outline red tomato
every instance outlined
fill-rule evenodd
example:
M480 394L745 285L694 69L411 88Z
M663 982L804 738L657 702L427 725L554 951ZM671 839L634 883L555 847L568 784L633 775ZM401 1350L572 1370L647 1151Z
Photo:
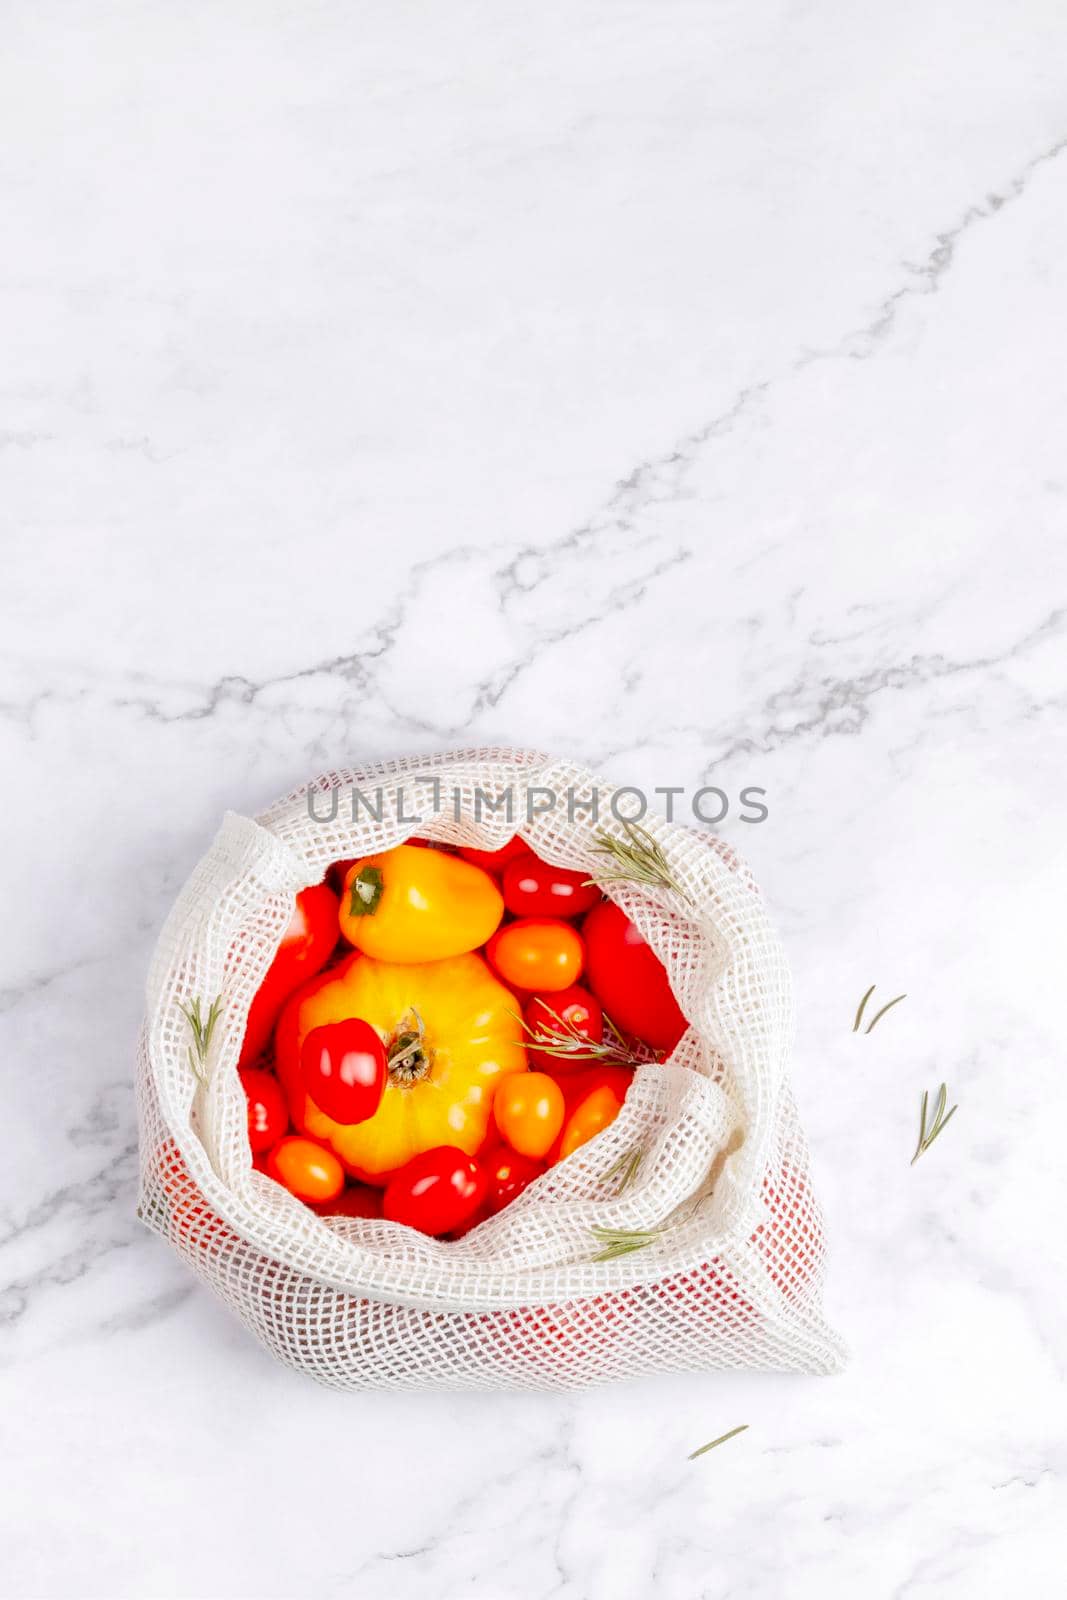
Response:
M486 957L504 982L521 989L552 993L572 986L581 974L585 953L582 939L570 924L561 920L537 919L521 919L500 927L485 946Z
M251 1002L239 1063L241 1067L253 1064L263 1053L284 1003L295 990L324 966L338 941L338 899L326 884L318 884L303 890L297 895L294 912L273 960Z
M587 981L613 1022L625 1032L633 1034L655 1049L671 1052L688 1026L674 996L664 967L633 923L616 904L607 900L593 909L585 919L582 930L587 946Z
M548 865L532 852L528 851L508 862L502 876L501 887L507 909L517 916L573 917L585 912L599 901L601 894L596 885L589 883L586 873Z
M254 1156L267 1151L285 1135L289 1126L288 1106L284 1092L272 1073L260 1068L244 1068L238 1073L248 1101L248 1126L250 1147Z
M490 1214L498 1213L529 1185L537 1177L546 1170L544 1162L522 1155L504 1145L500 1145L479 1157L489 1180L486 1206Z
M580 1039L586 1039L595 1044L603 1041L603 1012L599 1003L591 993L576 984L546 996L536 996L524 1007L524 1018L529 1032L527 1036L527 1055L533 1066L549 1071L562 1071L586 1065L592 1058L581 1051ZM567 1043L574 1042L574 1052L565 1056L550 1054L537 1048L530 1040L534 1034L556 1033Z
M331 1200L341 1193L345 1182L344 1168L332 1151L314 1141L301 1136L291 1136L282 1139L269 1155L267 1168L269 1175L284 1186L297 1198L309 1204L320 1204Z
M559 1161L614 1120L633 1080L633 1071L628 1068L606 1064L582 1069L565 1071L556 1078L564 1094L565 1114L562 1130L546 1156L549 1166Z
M465 859L495 875L499 875L510 860L529 851L529 847L524 840L516 836L500 849L493 851L486 851L471 847L459 847L459 854Z
M316 1106L335 1122L344 1125L358 1124L374 1115L380 1104L388 1076L388 1067L384 1044L375 1029L364 1020L354 1018L319 1026L310 1030L301 1045L300 1068L303 1087Z
M424 1233L435 1236L455 1230L480 1207L487 1191L486 1176L479 1162L454 1146L438 1146L415 1157L390 1179L383 1196L383 1215L387 1220L406 1224Z
M334 1199L316 1207L320 1214L326 1216L342 1216L366 1218L379 1218L382 1214L382 1198L381 1191L364 1184L350 1184Z
M543 1158L562 1129L565 1112L564 1094L556 1081L546 1073L532 1071L509 1074L498 1084L494 1100L494 1115L497 1127L508 1145L519 1154L535 1159Z

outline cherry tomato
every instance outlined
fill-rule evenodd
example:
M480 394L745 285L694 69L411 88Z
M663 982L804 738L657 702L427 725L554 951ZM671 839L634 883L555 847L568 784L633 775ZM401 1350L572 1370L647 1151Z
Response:
M499 1084L494 1101L494 1114L497 1126L505 1141L519 1154L536 1159L545 1155L562 1129L565 1111L564 1095L556 1081L546 1073L532 1072L508 1074Z
M522 1155L504 1145L500 1145L483 1154L480 1158L487 1175L488 1187L486 1206L490 1214L498 1213L529 1185L537 1177L546 1170L544 1162Z
M238 1073L248 1101L248 1127L250 1148L254 1156L266 1152L284 1136L289 1126L288 1106L284 1092L273 1074L261 1068L244 1068Z
M369 1218L379 1218L382 1214L382 1195L380 1190L364 1184L349 1184L336 1198L315 1208L321 1215Z
M524 1007L524 1019L528 1027L527 1054L530 1062L536 1067L551 1071L562 1071L587 1065L593 1058L583 1053L579 1041L585 1039L596 1045L603 1041L603 1014L600 1004L590 992L576 984L546 996L536 996ZM563 1055L549 1054L529 1042L534 1034L557 1034L566 1043L574 1042L573 1054Z
M415 1157L392 1177L385 1189L383 1199L383 1215L387 1220L406 1224L426 1234L437 1236L456 1229L481 1206L487 1191L486 1176L479 1162L455 1146L437 1146Z
M528 918L506 924L493 935L486 946L486 957L505 982L520 989L551 993L566 989L575 983L581 973L585 957L583 941L574 928L566 921Z
M303 1087L316 1106L337 1124L351 1125L365 1121L377 1111L389 1076L385 1047L377 1031L364 1020L353 1018L319 1026L310 1030L301 1045L300 1066Z
M284 1003L295 990L324 966L338 941L338 899L326 884L318 884L303 890L297 895L293 915L273 960L251 1002L239 1062L241 1067L253 1064L264 1051Z
M633 1080L634 1070L616 1065L599 1064L585 1069L564 1071L556 1077L565 1099L565 1115L562 1130L546 1156L549 1166L564 1158L563 1143L568 1142L567 1155L586 1140L576 1137L581 1130L588 1139L613 1120ZM585 1109L592 1100L592 1110Z
M460 1224L449 1231L445 1237L450 1240L457 1240L465 1236L475 1228L488 1219L492 1214L487 1201L483 1201L476 1210L472 1213Z
M587 947L587 982L614 1023L658 1050L671 1051L687 1029L686 1020L674 996L664 967L633 923L617 905L607 900L590 911L581 928Z
M332 1151L317 1143L300 1135L283 1138L270 1154L267 1167L269 1175L284 1186L297 1198L309 1204L320 1204L331 1200L341 1193L345 1182L344 1168Z
M501 887L507 909L517 916L571 917L584 913L599 901L601 894L596 885L589 883L585 872L550 866L532 852L528 851L508 862L502 876Z
M609 1125L617 1116L623 1101L610 1087L602 1086L591 1091L571 1113L563 1130L559 1150L559 1159L563 1160Z
M516 836L500 849L493 851L486 851L470 847L459 847L459 854L465 859L495 875L499 875L510 860L529 851L529 847L524 840Z

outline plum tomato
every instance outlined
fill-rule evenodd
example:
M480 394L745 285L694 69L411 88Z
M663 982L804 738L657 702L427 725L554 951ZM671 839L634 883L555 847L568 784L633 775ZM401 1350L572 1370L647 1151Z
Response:
M564 1096L565 1114L561 1132L545 1158L550 1166L611 1123L623 1102L635 1075L631 1068L603 1063L594 1066L568 1070L556 1075Z
M289 1136L281 1140L269 1154L267 1168L269 1175L284 1186L298 1199L308 1204L319 1204L332 1200L341 1193L345 1182L345 1172L340 1162L331 1150L303 1136Z
M494 851L486 851L471 847L459 847L459 853L463 858L495 876L499 876L509 861L528 852L530 848L522 838L515 836L502 847Z
M612 1020L622 1031L635 1035L656 1050L671 1052L686 1030L687 1022L677 1003L663 965L633 923L615 903L606 900L589 913L581 927L587 950L586 981Z
M594 1045L603 1042L603 1013L600 1004L589 991L576 984L547 996L535 995L524 1008L524 1018L527 1028L527 1056L533 1066L545 1070L562 1071L588 1065L595 1057L583 1052L581 1042L584 1038ZM539 1048L533 1043L535 1037L547 1034L557 1036L565 1047L574 1046L567 1054L555 1054Z
M312 1029L303 1040L300 1057L302 1083L307 1094L317 1107L336 1123L349 1126L365 1121L378 1110L389 1074L384 1042L371 1024L361 1019L354 1018L321 1025Z
M605 1085L592 1090L572 1111L562 1131L558 1159L563 1160L613 1122L621 1109L623 1100L613 1088Z
M479 1157L487 1176L488 1187L486 1204L489 1214L496 1214L520 1194L532 1181L546 1170L545 1162L520 1154L502 1143Z
M489 941L485 953L491 965L505 983L523 990L551 993L570 988L581 975L585 957L583 940L567 921L538 918L525 918L503 925Z
M585 913L601 899L601 892L595 884L591 884L586 873L549 865L529 851L507 862L500 884L507 910L519 917L572 917Z
M543 1158L561 1131L564 1122L565 1104L563 1092L557 1082L546 1073L531 1071L508 1075L498 1085L494 1101L494 1114L497 1127L504 1140L518 1154L535 1159Z
M253 1156L260 1155L272 1148L287 1132L289 1125L288 1106L284 1092L274 1075L264 1069L247 1067L240 1070L239 1075L248 1103L248 1129L250 1146Z
M392 1176L384 1191L382 1213L386 1220L405 1224L433 1237L456 1229L481 1206L487 1192L487 1179L480 1162L454 1146L438 1146L420 1153Z

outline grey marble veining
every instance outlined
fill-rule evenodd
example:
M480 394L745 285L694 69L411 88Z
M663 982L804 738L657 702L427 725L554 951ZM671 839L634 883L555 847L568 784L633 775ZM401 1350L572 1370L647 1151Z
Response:
M1065 1489L1063 837L1067 502L1063 271L1067 229L1067 18L1044 4L690 6L287 6L15 3L0 64L0 191L7 236L0 273L0 510L4 555L0 737L9 783L0 1009L5 1091L0 1197L0 1404L4 1427L0 1595L550 1600L962 1600L1060 1593ZM793 962L800 1010L793 1079L831 1232L830 1307L854 1360L832 1381L711 1373L571 1397L330 1395L277 1368L136 1222L132 1063L147 956L168 907L227 806L252 813L317 769L362 756L481 743L525 744L588 762L619 783L722 787L732 804L721 831L752 861ZM912 1168L920 1097L944 1078L960 1108L950 1129ZM868 1036L849 1031L869 983L909 997ZM767 822L745 824L736 799L747 784L766 789ZM694 1462L690 1450L744 1421L749 1431Z

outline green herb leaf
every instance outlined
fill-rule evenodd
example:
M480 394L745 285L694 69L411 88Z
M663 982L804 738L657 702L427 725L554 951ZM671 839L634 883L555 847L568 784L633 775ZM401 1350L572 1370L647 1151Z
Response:
M690 1453L687 1459L693 1460L705 1454L748 1429L749 1425L745 1424L737 1427L727 1432Z
M653 1243L660 1237L661 1230L618 1230L594 1224L590 1231L603 1248L589 1259L593 1262L612 1260L644 1248Z
M188 1022L194 1041L188 1051L188 1059L195 1076L206 1086L208 1081L207 1058L216 1024L223 1009L221 993L211 1003L206 1017L203 1016L201 998L195 997L187 1006L179 1002L179 1007Z
M862 1019L864 1010L867 1003L874 991L876 985L872 984L866 992L860 1002L856 1014L852 1031L858 1033Z
M593 877L589 882L602 886L621 881L628 881L667 888L686 899L690 898L673 874L661 845L648 831L635 821L626 818L620 819L624 834L622 839L602 831L596 834L595 853L605 856L614 864L614 870Z
M923 1091L921 1106L919 1140L910 1165L914 1165L921 1155L926 1152L938 1136L948 1124L958 1108L955 1104L945 1115L945 1109L947 1102L947 1087L943 1082L939 1089L932 1122L928 1129L927 1121L929 1101L928 1093Z
M901 994L889 1002L879 1010L866 1028L865 1033L868 1034L872 1031L877 1022L890 1010L896 1005L906 998L906 994Z

